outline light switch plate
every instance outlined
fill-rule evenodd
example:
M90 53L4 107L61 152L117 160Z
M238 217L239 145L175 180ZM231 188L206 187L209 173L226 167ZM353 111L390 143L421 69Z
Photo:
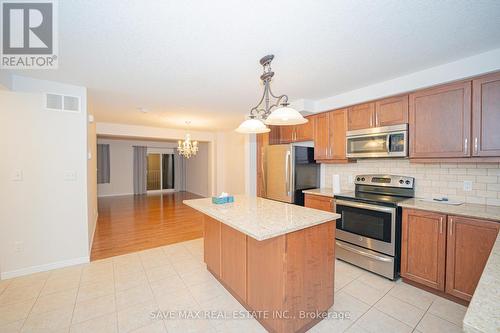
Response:
M472 191L472 187L473 185L472 181L467 181L467 180L463 182L463 190L469 192L467 191Z
M64 174L64 180L67 181L75 181L76 179L76 171L65 171Z
M14 170L12 174L12 178L11 176L12 181L22 181L23 179L23 174L22 170L16 169L18 170Z

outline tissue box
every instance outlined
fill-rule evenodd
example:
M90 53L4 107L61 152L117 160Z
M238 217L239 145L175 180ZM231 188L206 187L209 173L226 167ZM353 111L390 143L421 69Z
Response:
M212 197L212 203L215 204L221 204L230 203L234 202L234 196L228 196L224 197Z

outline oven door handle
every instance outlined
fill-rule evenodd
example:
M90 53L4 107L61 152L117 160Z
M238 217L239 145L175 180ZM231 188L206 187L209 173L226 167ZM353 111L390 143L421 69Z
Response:
M362 256L369 257L367 258L373 259L378 261L387 262L391 262L394 260L391 258L387 258L379 256L369 253L350 247L340 243L337 241L336 240L336 245L339 247L351 252L353 252Z
M353 202L344 200L340 200L336 199L335 202L337 205L341 205L351 207L376 211L384 212L394 214L395 212L395 208L389 207L380 206L376 205L368 204L360 202Z

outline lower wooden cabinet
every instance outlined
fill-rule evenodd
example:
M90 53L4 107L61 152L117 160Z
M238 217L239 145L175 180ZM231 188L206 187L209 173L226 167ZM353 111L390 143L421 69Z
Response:
M500 227L500 223L463 217L453 216L448 216L448 224L446 268L446 293L450 294L465 300L470 301L485 266L498 234Z
M221 276L221 224L220 222L209 217L205 215L204 220L204 260L207 265L207 267L211 270L213 274L219 277Z
M317 209L332 212L333 210L333 197L329 197L317 195L309 194L306 193L304 197L305 205L305 207Z
M405 278L435 289L443 292L445 288L445 266L446 244L446 215L439 214L423 211L407 209L403 210L402 231L401 266L401 276Z
M413 209L403 209L402 233L401 268L401 277L426 286L464 300L470 301L494 244L500 229L500 223L489 221L457 216L451 216Z

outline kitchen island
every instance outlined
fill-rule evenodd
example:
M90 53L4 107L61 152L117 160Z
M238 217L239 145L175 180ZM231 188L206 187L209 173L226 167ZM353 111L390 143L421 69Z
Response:
M334 257L335 221L340 215L261 198L245 196L235 196L235 202L221 205L212 204L211 198L184 200L185 204L205 214L204 225L204 259L208 269L235 298L270 332L304 332L324 318L326 311L333 305L334 281Z

